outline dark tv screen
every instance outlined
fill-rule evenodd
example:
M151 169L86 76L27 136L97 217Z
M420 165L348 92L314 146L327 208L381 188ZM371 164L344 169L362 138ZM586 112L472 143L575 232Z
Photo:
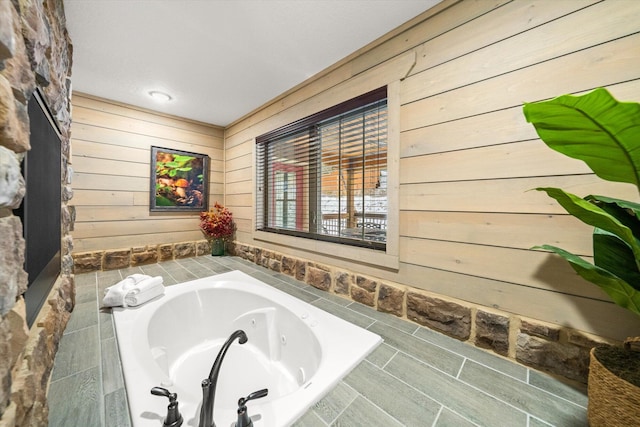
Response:
M25 270L28 274L29 285L25 297L27 312L27 323L31 326L47 297L60 272L61 222L61 140L51 116L41 96L37 91L28 103L28 110L30 122L30 142L31 148L27 153L23 162L22 168L26 183L26 193L18 213L22 220L24 237L26 242Z

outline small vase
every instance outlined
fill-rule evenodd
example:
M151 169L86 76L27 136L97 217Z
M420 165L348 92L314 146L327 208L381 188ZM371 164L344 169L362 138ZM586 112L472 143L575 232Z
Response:
M214 256L223 256L225 253L225 239L220 238L216 238L211 241L211 255Z

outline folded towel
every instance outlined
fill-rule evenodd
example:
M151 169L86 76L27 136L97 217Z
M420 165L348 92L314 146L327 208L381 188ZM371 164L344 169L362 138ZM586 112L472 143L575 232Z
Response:
M164 294L164 289L162 277L158 276L142 282L137 286L127 292L124 298L124 306L137 306L151 300L152 299Z
M106 307L134 305L138 305L164 293L164 287L162 284L163 280L161 276L152 277L144 274L132 274L116 284L105 289L105 293L102 304ZM140 296L132 300L133 304L130 304L124 300L130 294L134 295L141 294Z
M162 276L157 276L153 277L147 276L146 278L132 286L127 289L127 293L141 293L153 288L159 286L163 287L163 280Z
M143 274L133 274L128 276L121 282L122 284L122 288L123 290L127 290L132 288L135 286L139 286L139 284L151 278L151 276Z

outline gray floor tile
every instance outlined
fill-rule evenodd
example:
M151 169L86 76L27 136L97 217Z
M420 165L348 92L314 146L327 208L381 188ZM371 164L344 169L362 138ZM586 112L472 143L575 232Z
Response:
M384 367L398 351L398 350L388 345L383 343L374 350L366 359L367 360L375 365L380 368Z
M203 266L190 266L187 270L192 274L198 278L203 278L211 276L215 274L209 269Z
M284 282L280 280L273 280L269 284L275 288L280 290L299 299L308 303L310 303L319 299L318 296L306 291L306 290L292 285L288 283Z
M358 365L343 381L357 391L368 400L405 425L417 426L424 425L431 425L435 420L441 405L436 402L414 388L401 381L384 371L365 361Z
M108 270L106 271L99 271L95 273L98 282L116 282L126 277L121 274L121 270Z
M99 354L100 350L100 346L98 340L98 326L95 325L90 327L66 334L60 342L59 348L55 360L54 367L51 378L52 381L72 375L79 372L98 367L100 358Z
M544 422L534 417L529 417L529 422L528 427L552 427L552 425Z
M176 269L178 268L174 269L168 270L168 274L178 283L180 283L190 281L197 279L197 277L196 276L185 269ZM165 277L167 276L162 276Z
M76 287L82 287L95 286L97 279L97 274L95 271L90 273L78 274L74 276L74 280Z
M124 388L120 388L106 395L105 396L105 426L108 427L112 426L123 427L129 427L132 425L130 417L130 413L127 401L126 392Z
M481 426L526 426L527 418L526 414L497 399L461 382L442 372L399 352L384 369L416 388L428 396L465 418Z
M103 340L115 337L115 329L113 323L113 319L112 312L111 308L101 308L99 314L98 313L100 332L100 339Z
M435 427L474 427L475 425L468 420L453 412L447 408L443 408L434 426Z
M459 379L480 389L517 408L551 424L569 427L574 426L583 426L587 424L585 408L576 405L559 399L555 396L471 361L467 360L460 374Z
M347 306L353 310L376 320L406 333L411 334L418 329L417 325L387 313L382 313L372 308L356 302L353 302Z
M360 314L340 305L335 304L325 299L319 298L311 303L311 304L340 318L363 328L369 327L374 321L374 320L366 316Z
M76 304L92 301L96 301L96 293L97 281L95 273L83 275L76 275L75 277L76 295L75 300Z
M379 335L384 339L385 343L409 355L425 362L438 369L447 373L452 376L456 375L462 365L464 358L441 347L425 341L412 335L407 334L389 326L377 322L367 329Z
M359 396L341 415L332 425L336 427L400 427L402 424L362 397Z
M121 364L117 346L116 338L111 338L101 341L101 357L102 367L103 393L106 395L124 387L124 383Z
M317 414L312 411L310 411L305 414L299 419L293 423L292 427L327 427L327 424L322 421Z
M439 332L421 327L413 334L416 336L445 348L460 355L495 369L520 380L525 381L527 377L527 368L512 361L508 360L484 350L473 346L450 337Z
M97 325L98 321L98 306L95 297L95 289L94 292L94 299L85 302L77 303L76 304L73 310L73 314L70 318L64 333L67 334L90 326Z
M102 396L99 375L99 368L95 367L51 383L48 394L49 402L49 427L91 427L104 425L101 418L102 410Z
M358 393L351 388L341 383L336 387L330 393L313 406L312 411L323 421L328 425L336 419L348 406L357 397Z
M353 303L353 301L342 296L340 296L336 294L328 292L324 292L324 295L322 295L322 298L326 299L335 304L347 307L350 307L350 309L354 309L352 307L353 304L362 305L359 303Z
M151 264L147 265L144 265L140 267L142 270L144 275L145 274L153 277L158 276L162 276L167 272L161 266L160 264Z
M585 408L587 407L588 400L586 386L584 385L568 385L554 378L547 374L529 369L529 384L537 387L575 403Z

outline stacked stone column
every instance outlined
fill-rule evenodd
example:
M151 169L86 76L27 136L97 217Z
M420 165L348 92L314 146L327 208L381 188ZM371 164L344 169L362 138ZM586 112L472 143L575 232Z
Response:
M66 203L72 198L69 160L70 152L70 81L72 48L67 31L62 0L0 0L0 237L0 379L0 427L47 425L47 410L46 392L56 350L74 304L72 241L69 234L73 225L74 210ZM62 219L62 273L30 331L27 327L25 305L23 295L27 288L28 280L27 273L23 270L25 245L21 220L12 212L20 205L25 193L25 182L19 166L30 148L29 133L28 102L34 102L33 95L36 88L40 89L62 132L62 198L60 206ZM33 179L48 179L36 175Z

